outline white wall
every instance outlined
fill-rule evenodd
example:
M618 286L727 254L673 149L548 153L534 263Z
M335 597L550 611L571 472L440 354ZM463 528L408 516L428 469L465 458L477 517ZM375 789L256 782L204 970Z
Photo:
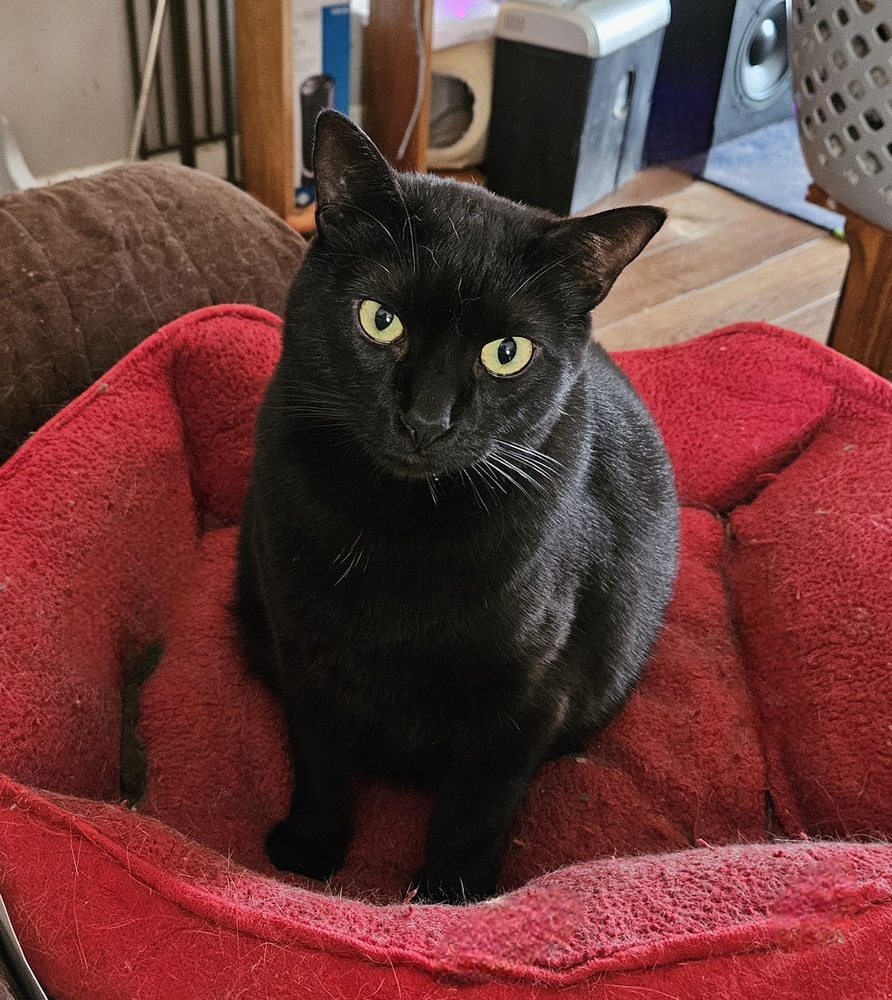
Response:
M0 0L0 111L9 121L30 169L39 177L83 166L115 160L126 156L134 109L125 14L123 0Z

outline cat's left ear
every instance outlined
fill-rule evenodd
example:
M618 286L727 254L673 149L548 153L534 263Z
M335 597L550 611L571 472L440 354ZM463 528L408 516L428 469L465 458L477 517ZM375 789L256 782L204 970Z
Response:
M545 238L550 254L567 262L591 302L590 309L603 299L620 273L644 248L662 226L667 214L663 209L652 206L635 206L611 210L590 216L565 219L554 224Z
M389 214L400 208L394 173L371 139L347 117L333 110L325 110L317 118L314 145L314 168L317 203L317 222L321 232L357 224L358 215L372 216L387 227Z

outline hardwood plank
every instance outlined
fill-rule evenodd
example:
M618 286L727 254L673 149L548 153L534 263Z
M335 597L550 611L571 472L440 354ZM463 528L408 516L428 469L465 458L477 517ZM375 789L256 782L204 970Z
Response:
M315 233L316 229L316 207L315 202L309 205L296 208L286 216L286 222L298 232L307 237Z
M638 204L650 204L665 208L669 214L665 224L645 249L643 255L650 255L660 248L673 243L687 241L701 234L701 228L691 222L697 218L697 209L687 207L706 201L700 212L708 222L734 208L734 202L741 200L722 192L723 198L717 200L712 192L719 189L687 176L685 184L675 184L677 180L686 176L666 168L665 174L656 175L656 171L646 171L641 175L635 175L619 192L615 192L582 214L593 214L602 209L606 210ZM647 176L648 183L635 184L637 177ZM621 198L617 197L621 192L625 195ZM685 198L681 192L689 192Z
M793 330L826 344L834 317L840 292L835 291L813 303L770 320L774 324Z
M801 220L780 214L703 181L654 201L670 212L664 227L642 254L620 277L599 310L601 324L610 324L666 300L726 279L770 258L823 236L823 231Z
M578 214L587 215L619 207L642 204L654 204L656 199L662 198L697 183L691 175L670 167L650 167L636 173L615 191L609 194Z
M235 0L236 65L239 96L239 120L241 163L246 190L284 219L294 206L293 100L292 95L292 41L291 0Z
M774 257L722 281L686 293L606 325L599 325L599 309L595 313L595 337L610 350L644 347L682 341L730 323L747 320L764 320L785 315L812 304L838 289L845 267L847 254L845 247L831 237L823 237Z
M645 249L642 255L650 255L667 245L686 242L710 235L719 230L729 217L740 215L749 216L756 222L765 220L764 212L773 218L776 214L771 211L739 197L717 186L688 177L687 184L667 190L638 189L644 197L617 204L611 203L609 207L621 207L625 204L635 204L645 202L665 208L670 215L658 234ZM809 239L815 234L814 228L805 223L798 223L807 229Z

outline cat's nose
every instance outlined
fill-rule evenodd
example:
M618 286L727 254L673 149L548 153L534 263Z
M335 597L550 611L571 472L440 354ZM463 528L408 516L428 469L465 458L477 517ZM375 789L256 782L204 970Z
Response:
M413 407L408 412L401 414L401 421L408 431L413 442L418 449L426 447L445 434L451 426L451 408L432 412L427 412Z

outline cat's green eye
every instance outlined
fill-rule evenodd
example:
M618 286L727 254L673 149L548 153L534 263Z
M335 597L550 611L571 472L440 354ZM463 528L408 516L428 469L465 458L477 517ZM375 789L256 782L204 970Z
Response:
M492 374L499 377L511 376L520 373L529 363L533 357L534 347L533 342L523 337L509 337L499 340L491 341L483 347L480 355L482 364Z
M359 303L358 311L359 323L364 333L373 340L382 344L389 344L398 340L404 333L403 325L399 317L385 306L373 300L364 300Z

